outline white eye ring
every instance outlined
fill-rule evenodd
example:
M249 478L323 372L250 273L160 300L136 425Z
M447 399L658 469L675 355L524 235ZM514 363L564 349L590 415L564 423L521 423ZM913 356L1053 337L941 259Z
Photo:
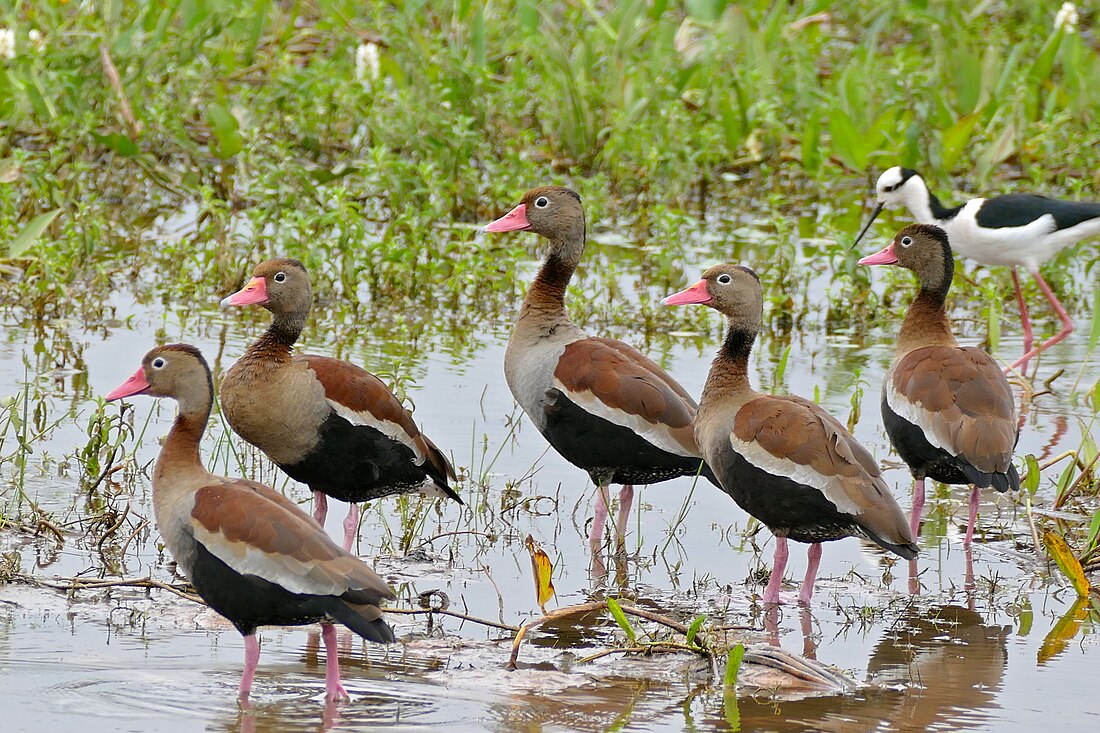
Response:
M154 369L162 369L166 365L166 361L162 358L158 357L152 360L151 365Z
M540 196L535 200L534 204L536 208L542 209L546 208L549 204L548 198L544 196Z
M717 282L721 284L729 284L732 280L731 275L723 273L717 277Z
M284 282L286 279L286 274L280 271L275 275L273 279L277 282Z
M907 248L911 246L913 242L912 238L908 236L904 236L900 241L900 243L903 248Z

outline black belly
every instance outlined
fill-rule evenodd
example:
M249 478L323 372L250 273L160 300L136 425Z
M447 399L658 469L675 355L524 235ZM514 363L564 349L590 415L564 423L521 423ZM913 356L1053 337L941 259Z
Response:
M429 478L424 469L414 463L416 456L410 448L369 426L352 425L349 421L334 413L320 427L321 437L315 448L302 460L294 464L279 464L280 468L295 480L307 484L311 490L320 491L340 501L360 502L415 490Z
M712 474L699 458L686 457L669 452L657 447L630 429L594 415L575 404L558 389L547 390L546 426L541 432L551 445L569 462L587 471L596 485L605 483L624 484L651 484L683 476L702 475L713 481Z
M909 467L916 479L929 478L943 483L960 485L973 484L981 488L993 487L998 491L1015 490L1019 489L1019 478L1015 467L1011 463L1007 472L995 473L983 472L961 457L953 455L929 442L921 428L901 417L890 408L884 393L881 404L883 420L889 439L901 458Z
M226 618L244 635L251 634L257 627L270 625L293 626L336 620L331 614L331 605L341 602L336 597L307 595L293 593L276 584L256 576L239 573L208 551L201 543L195 542L196 552L190 579L197 592L213 609Z
M871 539L876 539L862 528L852 515L842 512L818 489L766 471L752 464L730 447L714 466L722 487L742 509L767 526L775 535L804 543L814 543L841 539L851 536L865 536Z

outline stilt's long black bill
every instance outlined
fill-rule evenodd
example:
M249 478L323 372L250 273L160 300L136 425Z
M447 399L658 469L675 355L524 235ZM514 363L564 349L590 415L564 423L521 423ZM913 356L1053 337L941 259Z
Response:
M886 204L880 202L875 207L869 219L849 249L854 249L862 239Z

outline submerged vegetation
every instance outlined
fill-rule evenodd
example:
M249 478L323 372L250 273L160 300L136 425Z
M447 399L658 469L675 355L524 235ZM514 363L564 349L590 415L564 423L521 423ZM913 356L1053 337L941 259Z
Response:
M483 237L477 227L514 206L523 190L544 182L566 183L583 195L592 240L567 304L578 324L638 345L659 360L710 355L721 323L704 309L660 309L656 302L719 260L754 265L764 283L765 319L754 378L762 389L783 391L796 379L853 429L877 430L878 363L912 291L907 274L879 273L875 289L850 247L877 172L898 163L918 169L952 202L980 192L1039 191L1069 198L1100 199L1100 61L1094 5L1072 16L1050 3L840 0L481 2L244 1L0 0L0 374L0 536L35 537L38 567L48 567L74 539L93 557L99 576L125 575L159 553L148 500L148 463L169 412L120 410L97 401L106 387L85 356L94 345L129 332L136 355L158 340L202 340L218 373L267 318L259 313L214 317L215 302L240 286L256 262L274 255L302 258L312 276L317 301L301 345L367 365L413 406L431 356L463 374L509 327L533 266L534 237ZM1069 551L1053 553L1069 579L1100 570L1100 471L1098 460L1100 301L1094 241L1046 264L1044 274L1077 319L1078 366L1016 385L1034 448L1016 454L1026 489L982 534L1033 562L1062 537ZM586 498L544 479L542 455L504 473L508 449L537 437L516 411L485 412L484 393L449 446L467 506L459 529L434 502L408 496L377 503L365 516L374 552L440 561L487 585L503 631L519 631L488 561L492 546L504 541L526 570L525 522L551 515L584 531ZM743 595L742 577L713 578L675 556L686 531L716 526L723 551L760 554L761 528L691 515L694 488L663 525L636 522L632 561L668 572L681 631L644 637L628 618L644 594L619 573L615 594L581 599L608 612L598 641L616 653L693 652L710 660L730 652L727 680L712 680L725 724L738 720L736 643L707 648L723 614L692 607L707 585ZM1017 332L1009 271L960 264L950 308L957 332L992 349ZM209 469L287 487L288 480L216 418L204 448ZM1059 652L1082 625L1100 623L1095 594L1065 615L1050 635ZM1003 581L977 567L983 592L1030 630L1032 607L1006 598ZM945 542L958 499L940 486L926 529ZM886 603L841 609L847 631L903 612ZM401 577L403 606L439 599ZM0 585L21 575L18 552L0 556ZM543 538L557 576L572 555ZM904 571L884 563L882 588ZM898 470L890 478L903 494L909 480ZM880 433L876 458L890 460ZM1029 278L1024 293L1042 299Z

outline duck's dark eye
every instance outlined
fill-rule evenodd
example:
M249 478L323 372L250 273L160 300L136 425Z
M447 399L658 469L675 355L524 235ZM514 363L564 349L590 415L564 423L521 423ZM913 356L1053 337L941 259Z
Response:
M534 203L535 207L541 209L546 208L549 204L548 198L544 196L541 196L536 199Z
M722 274L717 277L717 282L721 284L728 284L733 280L729 274Z
M163 358L158 357L151 361L151 366L156 369L161 369L165 366L166 362Z
M283 272L278 272L274 277L275 282L284 282L286 279L286 274Z
M907 248L911 246L913 242L912 237L906 236L901 239L900 243L902 247Z

